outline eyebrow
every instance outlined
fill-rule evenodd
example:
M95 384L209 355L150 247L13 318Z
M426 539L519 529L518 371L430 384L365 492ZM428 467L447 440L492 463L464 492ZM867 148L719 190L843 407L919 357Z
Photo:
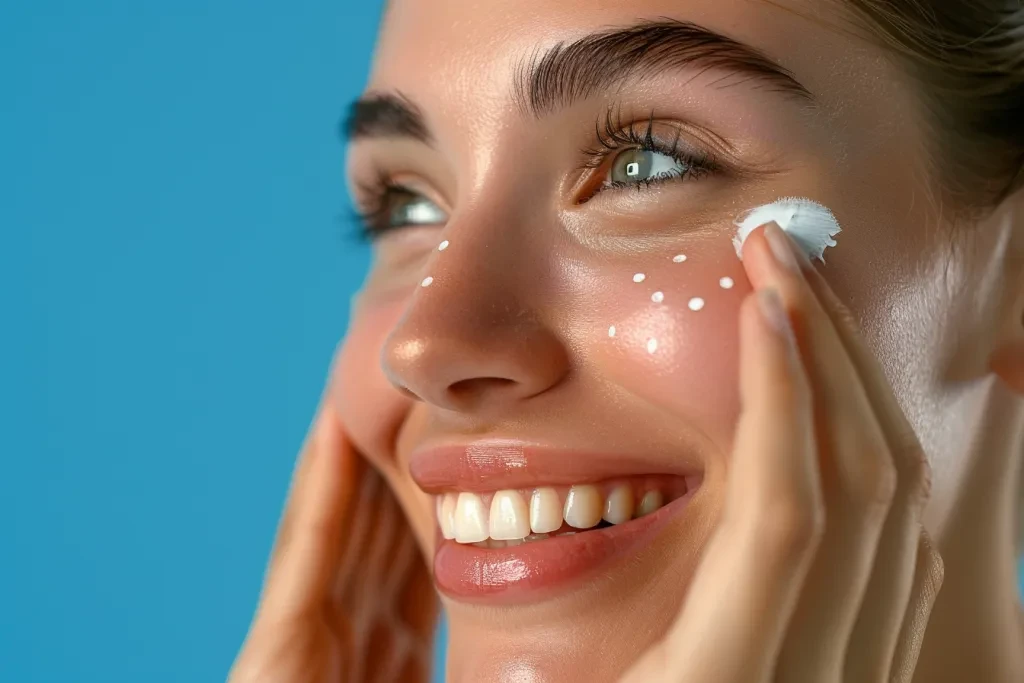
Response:
M366 138L409 138L430 145L433 139L423 115L418 106L400 92L390 92L368 93L351 104L347 115L340 126L342 137L350 142Z
M561 42L521 62L514 70L511 95L521 113L539 118L568 107L599 92L617 89L634 77L646 77L666 71L700 68L691 80L710 70L719 70L724 74L711 84L723 88L747 84L797 99L806 105L814 106L813 95L792 74L755 48L691 22L661 18L622 28L613 28L587 35L571 42ZM352 104L341 132L350 141L370 137L404 137L430 144L432 137L421 110L401 93L369 93Z
M813 105L813 96L788 70L778 65L757 49L691 22L662 18L621 29L612 29L588 35L570 43L560 43L520 65L513 83L514 98L522 111L539 117L569 106L600 91L616 89L633 77L647 77L661 72L695 67L702 69L693 78L713 69L723 71L723 76L712 83L723 88L745 83L797 98Z

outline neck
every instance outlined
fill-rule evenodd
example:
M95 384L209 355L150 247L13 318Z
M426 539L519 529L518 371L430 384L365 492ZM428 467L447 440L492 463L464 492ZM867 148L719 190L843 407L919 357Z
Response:
M925 519L926 526L933 535L944 563L944 580L932 612L914 679L915 683L935 683L973 681L980 683L1009 683L1024 680L1024 612L1021 607L1017 573L1022 464L1024 457L1024 401L992 379L975 424L970 426L979 437L971 446L959 490L940 520Z

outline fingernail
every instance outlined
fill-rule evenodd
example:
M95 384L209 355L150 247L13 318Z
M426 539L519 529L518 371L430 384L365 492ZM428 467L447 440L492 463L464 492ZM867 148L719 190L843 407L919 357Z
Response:
M792 248L790 239L782 229L776 222L772 221L766 225L765 231L765 235L771 250L777 261L785 268L792 271L799 271L799 265Z
M757 294L758 305L765 322L780 335L789 340L793 340L793 331L787 314L783 306L781 298L776 290L770 288L759 290Z

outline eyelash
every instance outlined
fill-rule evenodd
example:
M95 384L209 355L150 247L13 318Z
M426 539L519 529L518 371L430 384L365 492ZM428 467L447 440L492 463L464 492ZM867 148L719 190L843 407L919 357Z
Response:
M580 151L589 160L580 169L597 169L602 167L611 156L630 148L662 154L685 166L685 171L660 174L654 177L631 181L618 181L602 183L579 203L584 203L600 193L609 190L619 190L635 187L638 192L663 183L697 179L722 171L713 154L703 151L696 154L680 144L681 131L677 129L675 139L667 145L652 134L656 115L652 112L642 133L637 130L637 121L623 126L621 111L609 109L605 116L595 123L596 147ZM374 181L359 184L360 195L364 198L354 216L359 238L371 242L386 233L406 226L388 224L392 201L397 196L419 197L419 193L393 181L382 170L376 170Z
M593 169L602 167L609 157L630 148L662 154L685 166L685 171L658 175L652 178L629 181L616 181L603 183L580 203L588 201L601 192L611 189L624 189L634 186L638 191L667 182L698 179L721 171L721 167L711 153L703 150L696 154L680 144L681 130L677 128L675 137L670 144L666 144L653 135L655 116L653 110L646 122L646 130L638 133L636 121L624 125L620 109L614 111L609 108L602 123L599 119L595 126L595 134L599 147L581 150L589 159L580 169Z
M401 226L392 226L388 224L390 209L390 200L397 195L413 195L417 194L405 187L392 181L382 170L374 169L375 180L358 184L359 194L364 198L353 214L353 221L357 229L358 237L365 241L372 241L386 232Z

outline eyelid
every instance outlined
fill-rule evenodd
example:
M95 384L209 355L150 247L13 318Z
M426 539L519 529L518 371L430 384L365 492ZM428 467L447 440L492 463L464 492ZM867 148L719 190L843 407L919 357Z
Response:
M637 147L639 139L646 139L649 143L660 142L663 149L679 148L683 144L684 149L678 150L695 157L709 156L729 167L739 165L735 148L726 140L712 131L677 119L658 117L654 111L642 118L632 117L627 120L619 107L609 107L603 118L596 120L594 135L597 146L581 150L581 154L598 163L612 153L628 147ZM672 142L668 145L663 130L672 129Z
M373 241L391 231L417 227L428 227L438 223L414 223L390 226L382 223L382 215L387 212L389 200L396 194L404 194L416 199L422 198L432 203L448 218L451 212L446 201L420 176L405 172L388 172L375 165L371 170L371 179L353 183L356 191L353 195L355 207L355 223L361 238L367 241Z
M621 190L634 187L639 190L672 183L684 183L695 182L705 175L719 175L731 171L731 164L721 164L714 150L694 145L685 138L681 125L670 125L675 132L670 142L663 139L661 133L653 133L656 121L652 116L646 123L646 131L640 135L636 129L636 120L625 127L614 129L607 123L604 136L599 129L595 132L600 147L581 151L590 158L579 168L582 172L573 193L577 205L587 203L604 192ZM630 149L643 149L667 156L686 166L687 171L678 175L666 176L655 179L613 183L608 178L613 165L619 154Z

